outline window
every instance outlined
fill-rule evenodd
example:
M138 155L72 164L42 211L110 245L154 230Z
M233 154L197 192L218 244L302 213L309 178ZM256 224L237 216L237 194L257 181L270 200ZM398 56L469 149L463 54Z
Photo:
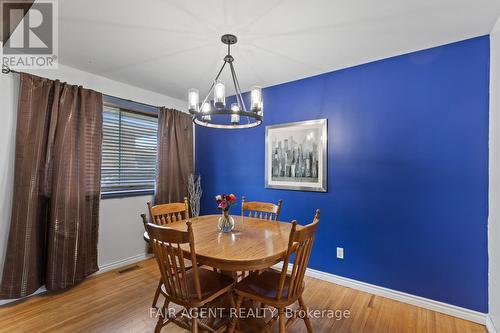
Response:
M136 111L106 104L103 108L103 136L101 189L103 197L124 196L146 194L153 193L155 184L156 174L157 139L157 117L151 113Z

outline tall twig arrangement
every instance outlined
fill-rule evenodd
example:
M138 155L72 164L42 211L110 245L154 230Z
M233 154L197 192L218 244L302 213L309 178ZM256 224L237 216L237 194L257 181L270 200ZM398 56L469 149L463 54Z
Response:
M191 213L191 217L195 217L199 216L200 208L200 200L202 195L201 180L201 174L196 177L192 174L190 174L188 180L188 187L189 201Z

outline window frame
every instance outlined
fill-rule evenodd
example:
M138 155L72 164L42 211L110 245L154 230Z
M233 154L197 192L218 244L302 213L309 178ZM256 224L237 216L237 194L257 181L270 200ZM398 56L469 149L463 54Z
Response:
M107 95L103 95L103 114L105 106L106 107L118 109L121 111L143 115L155 118L158 118L158 108L154 106L146 104L123 99ZM128 197L143 196L147 196L154 195L155 191L154 189L128 190L124 191L108 192L102 192L102 180L101 181L101 199L124 198ZM101 154L101 160L102 158L102 152ZM102 173L100 178L102 179ZM104 120L103 125L104 127Z

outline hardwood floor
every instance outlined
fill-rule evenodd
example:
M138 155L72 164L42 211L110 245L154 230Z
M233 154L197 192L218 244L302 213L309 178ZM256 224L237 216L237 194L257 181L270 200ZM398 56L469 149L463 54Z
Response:
M147 260L137 264L139 267L120 274L117 270L109 272L89 278L78 286L65 292L38 295L17 303L0 306L0 332L153 332L156 320L150 317L150 304L160 276L154 260ZM463 333L472 332L486 333L485 327L474 323L377 296L317 280L308 278L304 300L310 309L350 310L350 317L339 320L325 318L312 320L314 332L365 332L369 333L410 332L442 333L451 332ZM297 320L287 332L306 332L304 321ZM161 332L187 332L169 323ZM254 325L250 322L245 325Z

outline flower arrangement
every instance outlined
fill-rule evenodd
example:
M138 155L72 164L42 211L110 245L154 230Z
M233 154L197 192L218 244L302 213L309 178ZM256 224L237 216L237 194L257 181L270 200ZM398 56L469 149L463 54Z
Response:
M219 209L225 212L229 211L230 207L236 204L236 200L237 200L236 196L233 194L225 195L227 194L220 194L215 197L216 203L217 201L218 209Z
M234 227L235 223L233 218L229 215L229 211L230 207L236 204L236 196L233 194L225 195L227 194L216 195L215 199L217 203L218 207L223 213L218 222L218 226L221 231L225 233L232 231Z

